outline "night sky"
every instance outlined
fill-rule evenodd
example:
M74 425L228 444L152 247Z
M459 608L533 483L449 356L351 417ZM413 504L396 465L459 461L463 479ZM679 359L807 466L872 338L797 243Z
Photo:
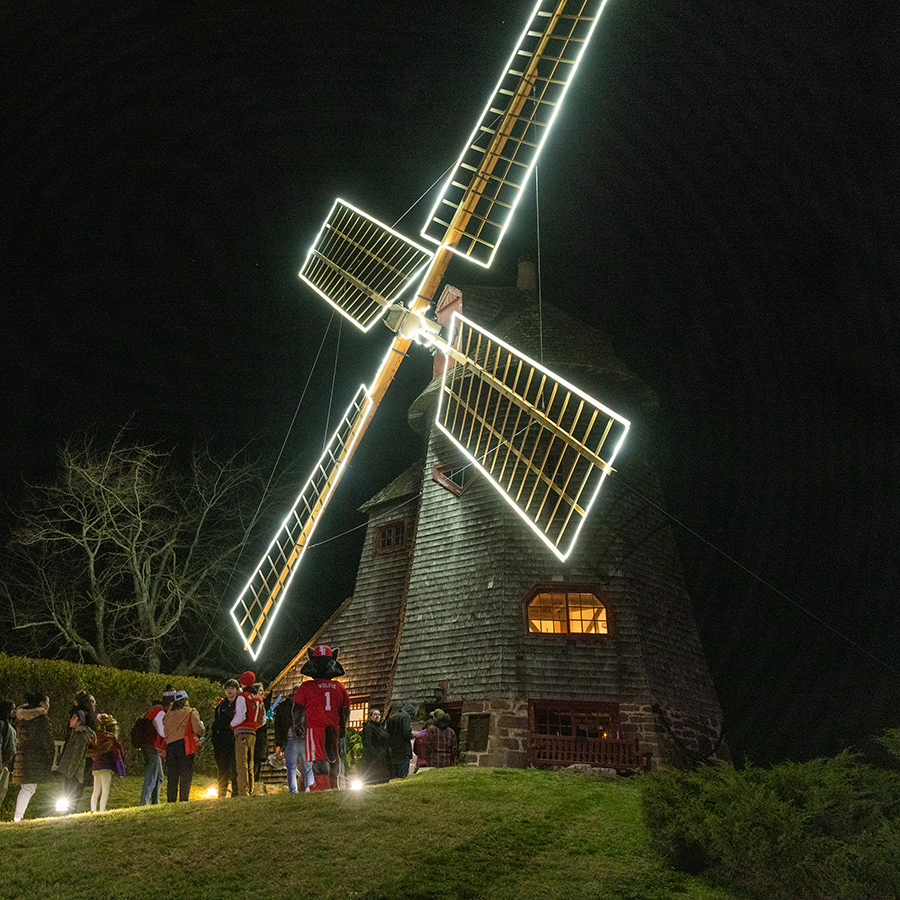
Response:
M659 421L633 424L654 434L669 512L703 538L675 528L697 617L736 757L760 762L833 753L900 721L900 420L900 269L897 46L900 14L892 3L662 1L610 0L539 166L539 205L530 187L490 273L457 260L447 273L450 284L512 283L519 256L540 255L544 298L611 335L619 356L660 394ZM27 481L51 479L57 445L89 426L108 436L129 421L137 438L184 446L200 440L274 454L288 435L282 469L303 474L321 450L337 352L333 408L342 411L361 382L369 380L391 336L385 328L361 335L332 323L313 371L332 311L296 278L301 262L337 195L392 224L456 159L523 26L530 3L487 1L59 5L34 1L6 6L0 40L2 83L0 198L0 524L6 525ZM365 521L355 508L417 458L421 447L405 423L405 408L428 379L431 359L423 353L404 366L315 539L330 538ZM281 620L286 629L263 653L262 668L277 673L319 620L351 592L362 531L312 549ZM414 239L430 207L430 195L397 226ZM726 554L777 589L771 590L721 554ZM617 465L628 479L627 445ZM288 431L311 370L308 393Z

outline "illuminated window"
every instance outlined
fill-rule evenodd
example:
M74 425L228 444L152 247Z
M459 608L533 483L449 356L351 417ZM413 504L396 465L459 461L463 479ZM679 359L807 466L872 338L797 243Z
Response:
M433 471L433 480L440 484L456 496L460 496L470 484L475 472L474 467L469 463L455 462L442 465L435 465Z
M394 520L376 527L373 552L377 555L387 554L402 549L406 546L406 525L404 520Z
M531 633L554 634L578 634L593 635L608 634L607 609L603 602L592 591L539 590L527 604L528 629Z
M350 716L348 722L349 727L360 730L368 718L369 712L369 696L363 697L351 697Z

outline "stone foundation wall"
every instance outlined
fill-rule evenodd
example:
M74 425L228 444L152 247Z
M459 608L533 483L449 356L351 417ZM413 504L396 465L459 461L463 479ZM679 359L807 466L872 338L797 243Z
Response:
M622 737L637 738L640 754L651 753L650 765L692 766L714 757L728 759L730 754L720 741L720 722L716 719L678 710L663 709L656 705L620 704Z
M469 764L492 767L526 768L527 764L528 700L491 699L464 702L462 710L460 741L460 761ZM476 751L468 749L468 727L470 715L490 715L489 734L486 751Z

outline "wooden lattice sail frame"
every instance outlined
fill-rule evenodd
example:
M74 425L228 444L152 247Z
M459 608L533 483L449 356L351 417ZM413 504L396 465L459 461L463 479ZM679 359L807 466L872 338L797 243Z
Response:
M421 235L438 246L434 254L341 200L335 203L303 265L300 277L363 332L381 318L397 333L370 387L361 388L286 520L230 612L251 657L257 658L316 524L413 340L438 349L456 364L446 366L437 423L560 559L567 557L628 430L628 421L467 320L458 318L459 332L448 340L434 321L424 318L454 253L483 266L490 266L607 0L538 0L502 76L427 220ZM406 307L398 302L418 276L422 281Z

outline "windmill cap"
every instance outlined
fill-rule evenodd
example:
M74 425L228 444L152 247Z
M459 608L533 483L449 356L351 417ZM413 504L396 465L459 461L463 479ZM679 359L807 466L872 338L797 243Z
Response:
M254 672L248 670L243 673L240 677L239 682L241 686L245 687L249 687L253 685L256 681L256 677Z
M314 657L326 657L333 658L334 653L331 647L326 645L319 645L314 648L312 655Z

